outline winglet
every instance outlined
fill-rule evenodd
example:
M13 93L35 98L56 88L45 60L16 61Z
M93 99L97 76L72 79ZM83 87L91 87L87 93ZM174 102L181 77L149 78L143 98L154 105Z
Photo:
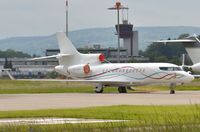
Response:
M9 71L11 71L11 69L4 69L1 71L5 71L7 75L8 75L11 80L16 80L10 73Z

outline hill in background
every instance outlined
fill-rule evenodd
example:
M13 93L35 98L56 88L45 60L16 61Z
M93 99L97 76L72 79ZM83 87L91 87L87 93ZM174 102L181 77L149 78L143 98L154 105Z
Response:
M11 49L18 51L20 51L31 54L44 55L46 49L56 49L58 48L57 41L55 34L54 35L33 37L16 37L5 39L0 40L0 50L4 50ZM92 45L97 44L101 44L101 46L105 48L110 47L116 47L117 45L117 36L113 34L116 32L114 28L95 28L91 29L86 29L74 31L69 32L69 37L75 45L78 48L87 46L92 47ZM187 33L191 34L197 33L195 34L200 34L200 27L137 27L134 29L139 31L139 47L141 50L145 50L147 46L151 44L151 41L156 40L171 38L177 38L180 34Z

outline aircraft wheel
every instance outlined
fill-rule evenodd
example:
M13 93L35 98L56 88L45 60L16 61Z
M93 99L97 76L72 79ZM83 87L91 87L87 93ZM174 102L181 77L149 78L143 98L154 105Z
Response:
M95 93L103 93L103 89L99 90L95 90Z
M175 90L170 90L170 94L175 94Z
M118 92L121 93L127 93L126 87L122 86L119 86L118 88Z
M103 89L104 91L103 86L102 84L98 84L95 88L94 92L95 90L95 93L103 93Z
M170 86L170 94L175 94L176 84L175 83L171 83Z

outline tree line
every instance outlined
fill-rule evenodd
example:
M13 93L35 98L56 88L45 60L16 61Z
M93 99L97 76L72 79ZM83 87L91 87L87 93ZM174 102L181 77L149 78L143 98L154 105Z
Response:
M182 61L181 57L183 53L184 54L188 54L187 53L185 49L182 44L171 44L157 43L153 43L149 45L145 51L141 51L140 50L139 55L142 56L149 58L149 62L164 62L173 63L179 65L181 65ZM24 53L20 51L16 51L9 49L5 51L1 51L0 49L0 58L27 58L36 57L36 55L34 55L32 56L26 53ZM183 34L182 34L177 38L174 39L179 39L184 38L189 36L189 34L185 33ZM186 64L191 64L191 60L189 58L186 60ZM130 62L136 62L138 61L133 60L130 60ZM197 37L200 39L200 36ZM172 38L168 38L169 40Z
M30 55L26 53L24 53L20 51L16 51L9 49L5 51L0 51L0 58L31 58L31 55Z

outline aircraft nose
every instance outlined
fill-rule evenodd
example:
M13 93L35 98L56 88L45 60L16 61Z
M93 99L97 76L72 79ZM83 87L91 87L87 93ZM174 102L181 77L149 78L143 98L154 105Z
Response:
M187 78L187 82L190 82L194 80L195 79L194 76L188 73Z
M183 75L185 76L181 79L182 83L189 83L194 80L194 76L184 71L183 70L182 75Z

